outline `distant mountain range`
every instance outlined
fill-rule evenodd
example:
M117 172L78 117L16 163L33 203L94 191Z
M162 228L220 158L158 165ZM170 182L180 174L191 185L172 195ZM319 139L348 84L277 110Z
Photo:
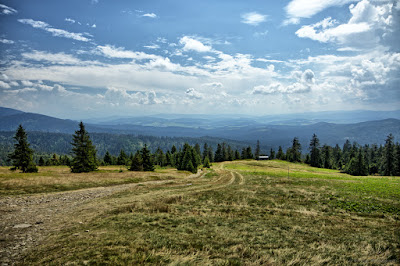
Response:
M384 144L387 135L393 133L396 142L400 140L400 111L384 112L361 111L353 112L329 112L257 117L245 116L205 116L195 115L191 116L185 115L159 115L143 117L113 117L101 119L89 119L85 122L88 132L120 134L178 137L199 137L208 136L238 141L253 144L259 139L264 148L275 148L279 146L288 147L294 137L298 137L305 150L308 146L309 141L314 133L319 137L321 144L333 145L338 144L342 145L347 139L363 144ZM27 131L34 131L72 134L78 127L78 121L68 120L32 113L28 113L8 108L0 108L0 131L15 131L19 124L22 124ZM359 121L350 123L334 123L330 121ZM375 121L366 121L375 119Z

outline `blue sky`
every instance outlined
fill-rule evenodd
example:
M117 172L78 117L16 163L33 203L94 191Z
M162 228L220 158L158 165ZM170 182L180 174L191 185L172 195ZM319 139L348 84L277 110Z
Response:
M336 110L387 110L400 109L400 4L394 0L388 1L315 0L267 1L167 1L45 0L0 0L0 106L74 119L115 115L134 116L161 113L206 114L251 114L256 115Z

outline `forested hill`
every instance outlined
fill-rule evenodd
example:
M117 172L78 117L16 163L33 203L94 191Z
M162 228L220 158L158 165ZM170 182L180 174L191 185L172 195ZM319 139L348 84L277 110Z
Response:
M207 136L244 142L253 145L259 139L264 148L273 148L277 150L278 146L290 147L293 137L298 137L305 151L308 147L309 140L314 133L318 136L322 144L327 144L333 146L337 144L342 145L347 139L362 144L383 144L387 135L392 133L396 141L400 140L400 119L388 119L348 124L339 124L322 122L302 125L276 125L262 122L259 117L231 118L222 118L193 116L193 118L178 119L174 118L144 117L132 118L128 121L119 121L127 124L95 124L85 123L89 133L100 133L121 134L138 136L143 135L162 137L188 137L197 138ZM78 127L78 121L60 119L43 115L23 112L7 108L0 108L0 131L14 132L20 123L28 131L63 133L72 134Z

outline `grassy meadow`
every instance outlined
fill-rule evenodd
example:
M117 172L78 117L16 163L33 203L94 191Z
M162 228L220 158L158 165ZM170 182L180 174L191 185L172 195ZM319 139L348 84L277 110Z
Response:
M331 170L313 168L305 165L274 160L270 161L239 161L216 164L199 177L183 178L188 173L180 173L171 169L160 169L153 173L137 173L119 172L119 168L106 168L94 173L74 175L66 172L67 168L50 168L31 175L7 174L4 169L0 169L1 194L32 193L51 190L58 184L72 190L75 186L87 186L136 182L136 178L142 180L173 177L176 182L165 184L155 184L138 186L92 202L76 212L66 223L60 224L61 229L50 235L42 245L28 253L22 263L35 265L50 264L93 264L130 265L143 264L199 265L209 264L218 265L324 265L328 264L347 265L398 265L400 261L400 177L354 177Z
M186 172L179 172L172 168L156 168L156 171L151 173L139 172L134 172L128 171L126 166L101 166L98 171L86 173L71 173L70 167L62 166L44 166L39 168L39 173L22 173L19 171L10 171L10 167L0 167L0 196L9 195L17 195L65 191L94 187L115 185L131 183L137 183L149 181L174 179L179 178L184 178L190 174Z

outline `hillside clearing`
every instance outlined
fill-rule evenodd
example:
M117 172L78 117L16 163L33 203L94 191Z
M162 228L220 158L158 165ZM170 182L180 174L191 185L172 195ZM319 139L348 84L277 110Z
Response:
M10 232L38 229L38 245L31 245L21 262L25 264L95 264L104 263L120 265L125 264L324 264L336 264L397 265L400 260L400 232L399 228L400 206L400 177L353 177L330 170L317 169L303 165L277 161L256 162L252 160L215 164L212 169L193 178L178 178L168 181L114 186L121 188L96 198L91 198L78 203L73 200L57 207L58 212L52 218L50 224L46 221L26 229L10 229ZM30 198L25 196L5 197L1 198ZM17 212L24 206L17 206L12 211ZM53 194L77 193L73 191ZM44 234L40 227L47 229ZM0 242L7 243L7 238ZM106 188L92 188L101 190Z

